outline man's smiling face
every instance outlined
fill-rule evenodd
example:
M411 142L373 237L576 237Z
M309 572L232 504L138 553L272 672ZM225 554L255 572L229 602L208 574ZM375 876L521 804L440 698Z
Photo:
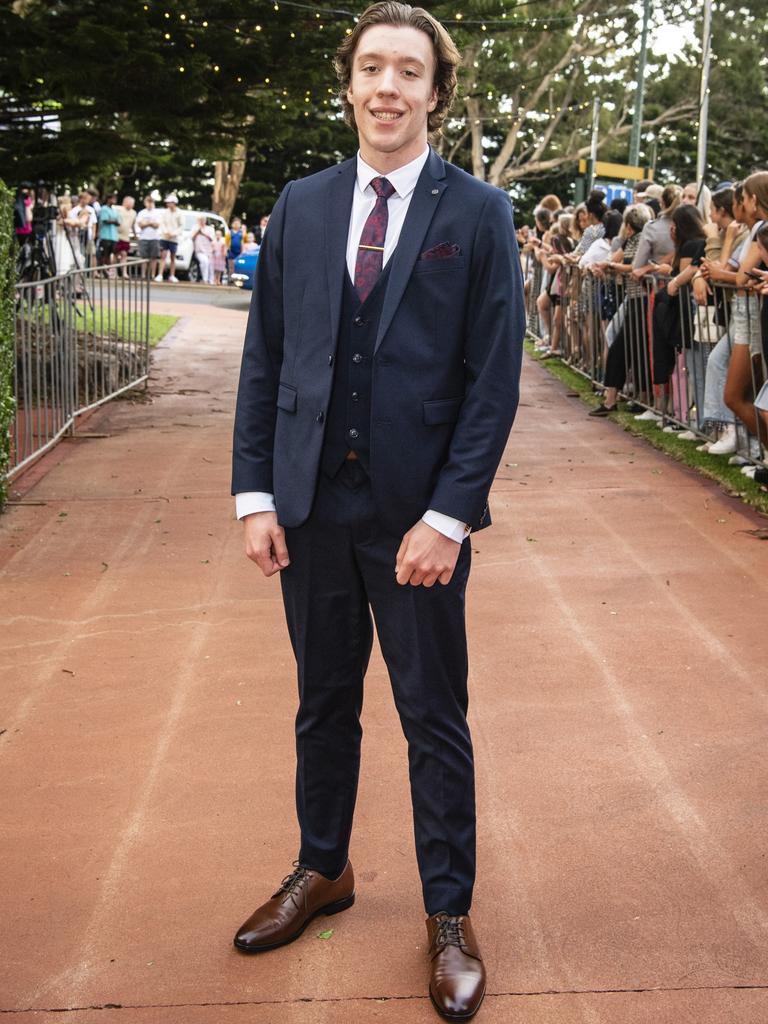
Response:
M437 95L434 85L435 59L432 41L426 33L411 27L384 25L373 25L362 33L353 58L351 78L347 98L353 108L362 158L382 174L394 170L419 156L427 145L428 115L436 107Z

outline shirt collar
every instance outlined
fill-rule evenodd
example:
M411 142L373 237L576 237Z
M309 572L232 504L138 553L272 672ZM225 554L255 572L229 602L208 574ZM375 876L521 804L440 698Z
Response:
M398 196L402 199L406 198L414 189L423 168L429 156L429 147L427 146L421 155L407 164L385 175L371 167L363 159L358 151L357 158L357 183L361 192L365 192L373 179L377 177L385 177L395 189Z

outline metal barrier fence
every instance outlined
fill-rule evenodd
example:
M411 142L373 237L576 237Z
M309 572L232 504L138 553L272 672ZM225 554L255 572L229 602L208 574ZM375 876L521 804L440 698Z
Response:
M113 268L74 269L62 276L16 285L14 391L17 409L12 430L9 480L67 434L74 434L77 417L149 379L149 279L142 272L146 261L129 259L124 277Z
M647 411L647 416L673 432L690 431L695 437L721 445L714 450L722 454L737 454L750 461L765 460L768 447L768 411L757 411L754 404L768 376L768 351L762 335L768 336L768 300L730 285L711 285L707 306L695 302L690 287L684 285L674 297L667 294L665 278L656 275L635 280L628 266L605 264L595 272L565 265L552 280L533 260L527 276L528 333L538 341L548 335L552 352L600 388L615 388L620 396Z

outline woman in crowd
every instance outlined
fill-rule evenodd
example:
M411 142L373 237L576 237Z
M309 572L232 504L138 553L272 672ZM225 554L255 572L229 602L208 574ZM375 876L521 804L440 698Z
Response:
M547 288L549 277L544 260L551 254L550 235L554 220L552 212L548 207L538 206L534 212L535 232L530 239L531 253L535 263L530 286L536 296L530 296L535 302L542 331L541 342L536 348L540 351L547 351L550 345L551 325L550 313L551 305Z
M553 194L548 194L541 199L539 203L539 207L549 210L552 215L556 216L562 208L562 204L559 198Z
M587 363L594 378L598 376L598 361L602 353L602 341L603 331L616 311L611 307L615 299L612 280L609 285L602 280L596 285L593 278L604 279L602 268L611 257L613 241L618 238L623 224L622 214L614 210L608 210L603 217L603 234L595 240L581 257L578 266L584 282L584 294L586 313L583 332L586 348Z
M214 239L214 230L211 226L207 225L205 216L200 216L192 233L192 238L195 256L200 269L200 278L203 283L213 284L213 271L212 262Z
M58 203L58 216L54 225L54 257L57 274L63 274L73 269L81 269L83 265L83 259L80 249L80 225L77 218L73 220L71 215L73 209L71 196L67 195L59 198ZM88 219L84 218L86 224Z
M259 246L256 240L254 231L248 231L246 237L242 250L244 254L254 253L259 251Z
M760 440L764 446L768 445L768 269L762 269L758 272L762 280L757 289L762 298L761 317L761 326L763 357L762 375L764 383L754 402L758 424L761 429L758 435ZM764 222L757 232L756 237L763 268L768 268L768 222ZM759 476L745 470L749 475L763 483L768 483L765 468Z
M573 224L574 216L561 212L552 228L550 236L550 252L542 255L542 265L549 275L547 290L551 311L551 344L544 352L542 358L557 357L562 356L562 316L563 274L564 256L571 252L575 244L570 232Z
M14 232L18 245L23 246L27 241L31 241L32 234L33 202L30 185L21 185L16 192L13 216Z
M757 435L759 429L754 402L757 390L754 363L763 358L758 297L754 290L761 277L753 271L762 264L762 255L756 236L768 214L768 170L750 175L743 183L743 205L745 220L750 230L736 276L737 293L733 301L731 324L733 347L725 388L725 403L746 426L751 433Z
M241 255L244 238L244 232L242 222L239 217L233 217L230 227L230 243L227 255L227 271L229 275L230 282L235 260Z
M627 375L627 368L631 366L636 396L648 390L646 353L647 347L647 314L645 289L632 272L633 265L643 232L650 221L652 214L646 203L629 206L625 212L623 220L624 247L613 253L606 269L619 276L618 292L624 295L624 299L614 319L617 324L613 340L608 349L604 379L605 391L602 403L588 414L592 416L603 417L616 410L619 391L624 387ZM626 286L622 287L621 281L626 281Z
M603 219L607 211L605 200L605 193L599 190L593 190L584 204L586 212L586 225L573 253L571 259L573 263L578 263L581 257L590 247L594 241L601 237L604 233Z
M574 218L571 234L577 244L581 239L588 226L589 221L586 204L582 202L575 207L573 216Z
M683 189L680 202L697 207L701 215L705 225L709 226L712 222L711 213L712 205L711 201L712 195L709 188L703 182L700 187L694 182L686 185Z
M682 189L676 183L664 187L659 198L660 208L659 216L648 223L643 230L633 261L632 276L639 283L653 273L669 273L674 253L674 244L671 231L672 215L681 202ZM666 380L657 382L654 376L654 408L637 415L636 419L655 421L661 420L665 404L668 387Z
M718 226L719 252L713 239L708 239L704 259L693 281L694 296L700 307L712 303L715 308L715 325L721 333L716 345L711 351L706 366L702 425L717 430L719 436L712 442L706 442L699 448L716 455L730 455L735 453L737 445L735 416L725 403L724 395L732 347L729 329L731 291L722 288L723 284L735 285L740 253L749 232L742 203L743 187L738 185L733 189L726 189L715 193L713 197L713 222Z
M226 270L227 254L227 247L223 232L219 227L215 231L215 239L213 244L212 265L214 280L214 284L218 286L222 284L222 276Z
M698 269L704 254L707 237L706 225L697 206L683 202L672 214L671 236L675 245L670 278L664 290L658 293L654 313L654 383L656 383L656 367L657 349L666 347L670 370L674 367L677 350L683 349L688 382L693 386L693 398L699 429L703 414L705 351L703 345L694 343L695 326L690 283ZM688 413L691 403L686 392L681 401L680 418ZM695 440L696 435L691 432L688 439Z

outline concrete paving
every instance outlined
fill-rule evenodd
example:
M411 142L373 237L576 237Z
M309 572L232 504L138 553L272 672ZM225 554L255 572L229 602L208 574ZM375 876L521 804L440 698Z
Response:
M375 651L367 683L363 772L351 854L358 878L358 901L350 911L314 925L291 947L249 959L231 948L232 932L290 869L297 843L293 811L294 670L276 581L266 581L245 558L228 488L231 422L244 312L156 303L155 309L183 316L157 351L148 399L111 403L85 429L105 436L66 441L14 487L17 501L0 520L3 624L0 699L0 795L3 925L0 941L0 1004L3 1020L135 1024L413 1024L437 1019L426 996L425 933L412 840L405 749L380 655ZM764 1024L768 1017L768 800L766 796L768 548L749 533L765 522L717 489L606 422L587 420L584 406L538 366L526 362L522 406L493 493L494 528L477 535L469 602L472 722L478 773L479 877L473 914L489 970L489 993L478 1020L492 1024Z

